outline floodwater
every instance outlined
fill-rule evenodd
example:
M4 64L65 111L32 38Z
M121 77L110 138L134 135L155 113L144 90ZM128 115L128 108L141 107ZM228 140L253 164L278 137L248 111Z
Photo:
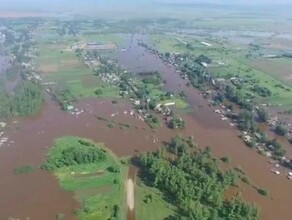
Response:
M63 213L66 219L75 219L72 210L80 206L74 199L74 195L70 192L63 191L60 187L57 180L49 173L38 169L33 173L25 175L13 175L13 169L23 165L32 165L39 167L48 149L52 145L55 138L67 135L74 135L92 139L97 142L102 142L115 153L119 156L134 155L144 151L151 151L157 149L162 143L167 142L177 133L181 133L186 136L193 136L200 146L211 146L216 157L229 155L232 159L230 166L240 166L247 174L252 183L261 188L265 188L270 192L268 197L261 196L250 186L243 184L240 190L244 198L256 203L261 207L262 219L267 220L279 219L284 220L291 220L292 210L290 206L292 202L292 182L286 179L284 174L276 176L270 172L272 165L268 163L267 159L246 147L238 137L238 132L230 128L228 123L224 122L220 118L202 97L196 89L185 87L186 81L182 80L172 67L167 66L154 56L137 46L137 38L142 36L136 36L128 39L127 50L119 53L119 62L126 68L134 72L158 70L166 80L165 90L179 92L183 89L187 94L189 103L194 112L181 115L187 121L187 128L182 131L175 131L168 129L163 125L154 132L143 122L138 118L129 114L133 104L126 101L121 101L116 105L109 100L91 99L84 99L75 106L86 111L79 115L71 115L60 110L59 106L48 98L43 110L39 115L23 119L19 119L17 123L12 123L6 132L10 141L14 141L2 146L0 150L0 193L1 197L0 204L0 219L11 217L23 219L37 219L54 220L57 213ZM106 121L97 119L98 116L115 122L115 128L109 128ZM121 128L117 123L129 124L131 128Z
M158 70L166 81L165 90L179 92L184 90L187 95L187 101L194 110L193 112L184 116L187 123L187 128L183 133L189 136L193 135L200 146L211 146L216 157L220 157L228 155L232 158L232 166L239 166L246 172L248 177L256 187L267 189L270 196L264 197L259 195L254 188L244 185L240 188L244 198L254 202L260 206L262 219L267 220L280 219L287 220L292 219L292 211L289 204L292 204L292 182L288 180L283 172L280 176L276 176L269 170L275 167L269 163L268 158L258 154L245 146L241 139L238 138L238 131L233 129L214 112L214 108L209 106L208 102L202 97L198 91L185 85L186 83L175 71L173 67L169 67L153 55L151 55L143 48L137 46L137 39L146 40L144 36L135 35L129 38L128 46L126 52L121 52L119 59L120 64L134 72L147 71L153 71Z
M67 219L75 219L71 211L79 206L72 193L61 190L59 186L58 181L47 172L39 169L35 173L24 175L13 175L13 169L25 165L32 165L39 167L49 147L52 146L54 139L66 135L74 135L92 139L97 142L102 142L111 149L119 156L132 155L141 151L152 150L157 149L159 143L153 143L153 138L157 139L159 135L164 129L155 134L149 129L145 123L128 113L132 108L130 103L120 103L117 105L112 104L111 101L92 99L83 100L75 106L80 109L84 109L86 112L77 116L61 111L59 107L52 101L48 99L43 111L39 115L21 120L16 123L12 123L7 132L9 140L14 142L0 148L0 177L1 175L0 188L1 197L0 204L0 219L4 219L10 216L23 219L29 217L32 219L55 219L56 213L63 213ZM114 128L107 128L108 123L97 119L97 117L107 118L117 123L129 124L130 128L121 128L118 126ZM167 137L169 137L173 134L169 131Z

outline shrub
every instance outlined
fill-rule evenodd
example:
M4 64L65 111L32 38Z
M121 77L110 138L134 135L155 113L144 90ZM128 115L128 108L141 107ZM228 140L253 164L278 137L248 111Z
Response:
M64 214L60 213L56 215L56 220L63 220L64 218Z
M97 89L95 92L96 95L102 95L103 93L102 89Z
M259 189L257 190L259 194L263 196L267 196L268 194L268 192L264 189Z
M276 134L280 135L281 136L285 136L287 133L287 129L282 125L277 125L275 129Z
M222 157L221 160L222 161L225 163L228 163L232 160L228 157Z
M29 165L24 165L26 166L22 166L17 168L13 170L14 174L18 174L16 175L22 174L26 174L34 172L35 168L33 166Z
M111 166L107 168L108 171L114 173L119 173L120 172L120 168L117 166Z

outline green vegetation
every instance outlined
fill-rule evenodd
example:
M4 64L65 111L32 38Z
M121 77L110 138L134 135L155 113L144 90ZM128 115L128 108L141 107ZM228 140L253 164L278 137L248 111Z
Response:
M13 173L18 175L23 174L28 174L34 172L35 168L34 166L28 165L24 165L26 166L22 166L17 168L13 170Z
M275 129L276 134L280 135L281 136L285 136L287 134L287 130L285 126L283 125L277 125Z
M230 163L231 160L230 157L222 157L221 160L222 161L225 163Z
M168 219L166 218L172 215L175 215L177 208L173 205L163 199L163 193L158 190L157 188L145 185L142 181L138 178L136 186L136 218L140 220L159 219Z
M178 117L173 117L175 118L171 118L168 124L168 127L172 129L179 129L177 128L181 129L184 129L185 127L185 122L182 118Z
M197 149L194 153L189 153L187 144L183 144L183 140L181 138L173 141L176 148L177 157L171 160L166 156L164 148L154 153L148 153L143 155L138 159L142 170L141 177L145 184L158 189L163 193L163 197L170 201L178 209L174 209L175 215L170 212L167 218L174 219L201 219L199 220L218 219L230 220L237 219L259 219L259 214L256 207L243 201L238 196L230 200L225 200L224 193L230 186L234 186L237 181L237 176L233 170L223 171L219 169L216 160L211 155L210 149L201 150ZM162 214L171 208L167 207L160 210ZM147 204L151 204L152 198L152 193L150 199L146 198ZM148 212L148 218L151 218L152 212ZM176 146L180 146L179 150Z
M264 189L258 189L258 193L262 195L263 196L267 196L268 194L268 192Z
M70 146L71 143L65 143L65 142L61 144L57 142L49 151L47 157L47 162L42 165L43 168L51 170L68 166L77 165L97 163L104 161L106 157L105 151L99 148L97 148L95 144L82 140L78 140L78 143Z
M77 200L81 202L82 208L75 212L81 220L110 219L124 219L125 217L124 209L123 205L124 187L123 188L127 168L120 163L116 156L104 148L102 145L93 143L92 141L75 137L64 137L55 140L55 143L48 153L46 162L44 163L43 168L51 169L57 177L59 179L61 187L66 190L73 191Z
M17 87L13 95L11 95L6 92L1 92L0 95L0 103L1 101L0 110L0 117L24 116L32 115L38 112L40 109L43 103L43 95L42 88L38 85L29 81L25 80Z

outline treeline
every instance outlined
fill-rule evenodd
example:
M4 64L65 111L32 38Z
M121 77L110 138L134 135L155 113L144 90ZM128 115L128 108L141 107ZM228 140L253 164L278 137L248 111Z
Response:
M0 110L0 117L2 118L6 118L16 116L26 116L31 115L37 113L40 109L42 105L44 100L43 91L41 87L27 80L24 80L16 88L13 94L10 94L5 91L1 92L0 95L0 103L1 101Z
M237 197L226 200L224 194L229 187L236 184L238 178L234 170L223 171L218 168L218 161L211 156L210 147L203 150L198 149L193 153L189 153L189 146L193 146L193 139L184 140L180 137L176 137L169 146L170 150L176 155L174 159L170 159L165 154L165 150L160 150L154 153L147 153L138 158L139 163L142 168L142 177L149 183L160 190L165 193L165 197L174 203L178 208L178 215L169 217L170 219L179 220L255 220L259 219L259 212L257 207L244 201Z
M80 139L76 141L76 138L67 138L63 144L62 141L56 142L54 146L50 150L47 156L47 161L41 165L43 169L53 170L59 168L74 165L94 163L106 160L106 155L105 151L99 148L95 145L85 140Z

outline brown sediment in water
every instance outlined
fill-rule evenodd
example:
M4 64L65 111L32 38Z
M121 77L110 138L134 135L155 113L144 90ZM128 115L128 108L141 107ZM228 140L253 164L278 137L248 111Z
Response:
M0 186L1 199L0 204L0 219L4 219L10 216L23 219L29 217L32 219L54 219L57 213L64 213L65 217L69 219L74 219L73 209L78 208L79 204L74 199L74 195L61 189L57 179L53 178L50 173L39 169L34 173L26 175L17 175L13 174L13 169L25 165L33 165L37 167L41 164L49 147L53 145L53 139L67 135L74 135L91 139L97 142L102 142L119 156L133 155L139 151L154 150L158 147L159 143L153 143L152 135L159 136L164 130L169 131L162 128L156 135L147 126L147 124L125 112L129 112L133 106L129 103L120 101L118 105L112 104L111 101L92 99L87 99L79 102L76 106L80 109L85 109L86 112L77 116L61 111L57 104L48 100L43 111L37 116L19 120L18 124L12 124L7 132L10 141L15 142L4 146L0 150L0 173L1 177ZM112 128L107 127L108 123L97 119L97 116L113 120L118 123L130 124L130 128L125 128L121 129L119 126ZM171 131L170 134L166 136L171 137ZM113 117L110 115L117 114Z
M292 204L292 190L291 192L292 183L286 178L284 169L281 170L281 176L276 176L269 170L274 167L269 163L269 159L256 153L255 151L246 147L242 140L238 138L239 132L231 127L224 121L214 113L214 108L209 106L209 103L201 96L199 91L185 85L186 81L182 80L172 67L168 67L153 55L151 55L141 47L137 47L137 38L146 39L142 36L134 37L132 46L127 48L127 56L119 55L119 62L130 70L135 72L146 71L153 71L157 70L161 72L162 76L166 81L165 89L168 91L174 91L179 92L183 90L187 93L187 100L194 112L184 116L188 126L182 134L189 136L193 135L198 143L200 147L211 146L216 157L229 156L232 158L231 165L235 167L239 166L245 171L247 176L255 186L269 190L269 196L266 197L260 196L254 187L242 184L239 190L246 199L259 205L260 206L262 219L268 220L279 219L290 220L292 215L292 211L289 204ZM288 155L292 156L291 151L288 151ZM144 57L138 55L144 53ZM135 59L132 57L139 57L139 59Z
M147 124L125 112L129 112L132 108L132 104L122 100L116 106L108 100L92 99L84 99L75 106L86 111L78 116L63 112L54 102L47 100L46 106L40 114L34 117L19 120L19 124L13 124L8 132L9 140L15 142L0 148L0 192L1 196L0 205L0 219L4 219L10 216L22 219L28 217L32 219L55 219L56 213L64 213L66 219L75 219L72 210L80 206L74 199L74 195L61 189L57 180L49 172L38 170L28 175L13 175L13 169L25 165L40 165L48 149L53 143L53 139L67 135L74 135L92 139L97 142L102 142L119 156L133 155L145 151L151 151L157 149L162 143L167 142L177 133L181 133L185 136L193 136L200 147L211 146L216 157L228 156L232 158L230 166L239 166L246 172L249 179L257 186L269 190L269 196L265 197L259 195L253 187L242 183L240 189L244 198L259 205L261 209L262 219L269 220L279 219L284 220L291 220L292 210L290 206L292 199L291 181L287 180L283 175L277 176L270 172L272 165L268 163L268 159L247 148L238 137L238 131L229 127L228 123L222 121L209 105L196 90L185 86L186 81L182 80L174 70L174 69L163 64L159 59L134 45L137 41L133 40L133 45L127 49L127 57L124 53L119 56L119 62L133 71L150 70L159 70L167 81L165 90L179 92L184 89L188 96L187 100L194 111L188 114L181 114L187 123L186 129L176 131L168 129L163 125L154 132L148 128ZM113 128L108 128L108 122L96 119L100 117L120 123L129 124L131 128L121 128L117 125ZM152 142L154 138L159 140L156 143ZM143 52L145 56L138 56Z

